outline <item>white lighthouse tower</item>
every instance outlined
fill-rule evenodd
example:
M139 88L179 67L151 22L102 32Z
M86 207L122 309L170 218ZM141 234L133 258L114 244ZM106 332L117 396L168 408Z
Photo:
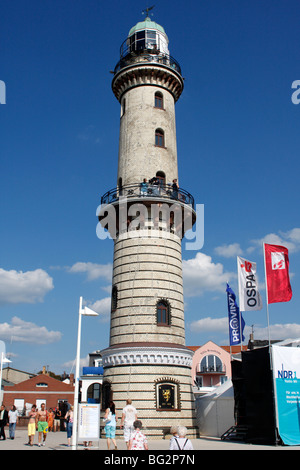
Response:
M186 426L190 437L197 436L191 378L192 353L185 345L185 337L181 243L184 233L195 221L194 199L188 192L178 186L178 176L175 113L175 104L184 89L180 65L170 54L168 38L163 27L147 17L131 28L121 48L119 61L115 68L112 83L112 89L121 106L118 172L116 187L102 196L99 218L102 225L108 229L114 241L114 251L110 335L109 347L102 351L104 372L103 387L103 401L113 399L118 410L122 409L127 398L132 398L148 438L161 438L165 429L178 424Z

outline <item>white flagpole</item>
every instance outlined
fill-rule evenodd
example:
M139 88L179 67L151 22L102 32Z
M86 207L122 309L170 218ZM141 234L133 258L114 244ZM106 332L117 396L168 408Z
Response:
M230 332L229 317L229 313L228 298L228 294L227 289L226 287L226 292L227 306L227 310L228 326L229 339L230 353L230 358L232 361L232 352L231 345ZM226 286L229 286L228 281L226 282Z
M263 243L264 264L265 276L266 297L266 301L267 317L268 333L269 349L271 344L270 337L270 332L269 317L268 300L268 295L267 278L266 265L265 248L265 243Z
M275 442L277 445L277 434L276 430L278 430L277 415L277 409L275 400L275 392L274 387L275 387L273 371L273 362L271 346L270 331L269 319L268 298L267 278L266 269L265 244L263 242L264 264L265 274L266 296L267 319L268 329L269 352L269 358L270 368L272 387L273 400L274 418L275 422L274 424Z
M238 296L239 310L239 314L240 332L240 337L241 343L240 341L241 347L241 353L242 351L243 345L243 341L242 324L242 316L240 306L240 295L239 282L240 284L239 275L239 260L238 262L239 257L237 257L237 264L238 282Z

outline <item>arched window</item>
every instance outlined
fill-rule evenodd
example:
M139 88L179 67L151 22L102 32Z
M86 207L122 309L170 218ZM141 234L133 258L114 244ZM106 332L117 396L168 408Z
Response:
M87 399L88 403L100 403L101 391L101 385L98 383L93 383L88 387L87 394Z
M165 140L164 131L161 129L156 129L155 134L155 146L162 147L164 148L165 146Z
M171 321L170 314L170 307L169 303L165 300L159 300L157 303L156 309L157 315L157 325L163 326L167 326L171 324L170 319Z
M163 109L163 94L160 92L156 92L155 94L155 98L154 105L156 108Z
M207 355L201 360L200 367L200 371L203 372L222 372L223 368L223 366L222 362L219 357L218 357L214 355Z
M160 171L159 170L156 174L156 176L159 181L159 186L161 187L165 186L166 182L166 177L164 172Z
M112 287L111 302L111 310L112 312L116 310L117 308L118 298L118 294L117 287L115 286Z

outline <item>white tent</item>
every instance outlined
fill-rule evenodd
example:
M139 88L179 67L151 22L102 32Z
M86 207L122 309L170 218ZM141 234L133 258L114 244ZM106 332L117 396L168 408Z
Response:
M221 437L224 432L234 425L234 395L232 381L228 379L225 383L218 387L212 392L196 398L196 408L197 424L199 428L200 436Z

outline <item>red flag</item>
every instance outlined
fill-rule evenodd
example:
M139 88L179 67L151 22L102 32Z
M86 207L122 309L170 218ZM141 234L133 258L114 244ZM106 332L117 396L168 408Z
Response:
M275 245L264 244L265 258L266 281L267 285L268 304L279 302L283 302L290 301L292 297L292 291L289 278L289 263L288 250L286 247Z

